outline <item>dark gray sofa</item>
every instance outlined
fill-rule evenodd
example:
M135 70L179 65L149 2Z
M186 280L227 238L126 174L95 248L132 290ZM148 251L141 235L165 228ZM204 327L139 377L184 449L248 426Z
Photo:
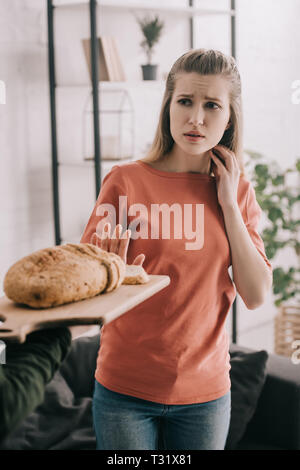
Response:
M285 357L273 354L269 354L266 366L266 379L256 407L255 413L248 425L245 433L242 439L237 446L238 449L263 449L278 450L283 449L296 450L300 450L300 364L293 364L290 358ZM242 350L249 351L249 349L238 346Z
M1 450L90 450L95 449L95 438L93 429L91 408L94 383L94 374L99 343L99 335L90 337L82 337L73 341L72 349L50 383L46 387L44 402L9 436L1 446ZM261 383L260 388L254 384L254 388L259 391L251 417L240 439L233 448L244 450L268 449L272 450L289 449L300 450L300 365L293 364L290 359L270 354L265 354L263 369L264 379ZM231 345L231 354L251 354L252 350L236 345ZM244 398L248 399L249 380L244 388ZM242 367L240 378L244 379L244 371ZM238 421L242 417L238 407ZM252 357L259 357L259 353L254 352ZM159 441L159 450L163 449Z

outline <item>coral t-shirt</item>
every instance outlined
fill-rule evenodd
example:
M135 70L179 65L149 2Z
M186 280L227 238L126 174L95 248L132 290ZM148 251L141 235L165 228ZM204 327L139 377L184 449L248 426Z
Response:
M95 378L104 386L112 391L163 404L186 404L206 402L219 398L230 390L230 371L229 339L225 324L226 318L236 295L236 290L228 271L232 263L229 241L226 232L222 209L218 203L215 177L197 173L160 171L141 161L134 161L130 163L114 166L104 179L98 198L81 240L82 244L95 241L94 232L101 233L104 223L109 220L113 228L119 223L132 232L127 255L127 264L132 264L136 256L142 253L146 256L143 266L148 274L170 276L170 284L162 290L102 328ZM257 231L261 210L256 200L254 188L245 177L240 176L237 200L245 224L253 242L272 273L272 267L266 256L262 239Z

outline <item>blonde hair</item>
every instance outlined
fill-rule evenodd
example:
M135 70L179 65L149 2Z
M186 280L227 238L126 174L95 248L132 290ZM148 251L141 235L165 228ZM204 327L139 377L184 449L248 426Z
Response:
M217 50L200 48L202 49L192 49L178 58L173 65L168 75L156 132L152 143L144 158L140 160L147 162L162 161L165 155L170 152L174 143L170 130L170 105L175 88L177 76L181 73L187 73L194 72L204 75L221 75L231 82L229 101L230 103L230 119L231 125L224 133L219 143L227 147L234 152L242 175L245 175L245 169L243 159L243 122L241 92L241 84L240 75L235 60L232 56L228 56Z

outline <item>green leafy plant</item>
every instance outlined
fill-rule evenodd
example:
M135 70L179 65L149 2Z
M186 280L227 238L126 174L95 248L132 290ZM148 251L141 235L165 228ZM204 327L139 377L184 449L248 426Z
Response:
M300 271L299 267L300 253L300 242L299 238L300 230L299 209L300 195L299 186L300 164L300 159L296 160L292 167L283 171L275 161L270 162L265 159L262 154L249 150L245 151L250 157L250 161L246 163L246 168L252 165L249 177L255 190L258 203L268 219L266 228L262 231L261 235L264 242L266 254L269 260L273 259L278 252L284 248L289 247L293 249L295 253L294 263L286 270L281 267L277 267L273 269L273 292L275 299L274 303L277 307L291 299L299 303L300 299ZM287 175L290 173L298 180L296 185L292 186L287 183Z
M144 37L143 41L140 44L144 50L146 54L149 66L151 63L154 45L157 43L160 38L164 24L164 23L159 21L159 17L155 16L152 20L150 16L146 16L143 20L136 17L137 21L139 24Z

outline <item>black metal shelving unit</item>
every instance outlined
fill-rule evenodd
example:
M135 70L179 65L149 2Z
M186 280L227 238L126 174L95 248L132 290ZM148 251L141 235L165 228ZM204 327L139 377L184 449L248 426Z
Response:
M47 0L48 28L48 51L49 73L50 102L51 124L52 167L53 206L54 211L55 233L55 244L60 245L62 241L61 235L59 194L58 176L59 165L57 143L56 120L56 87L55 60L54 33L54 11L55 7L52 0ZM97 0L89 0L90 31L91 47L92 92L93 96L94 152L95 180L96 199L99 193L101 184L101 160L99 114L98 74L98 52L96 12L97 4Z
M61 235L59 193L58 175L59 167L57 143L56 120L56 87L55 62L54 23L54 9L53 0L47 0L48 34L48 51L50 104L51 124L52 173L53 201L53 205L55 232L55 244L60 245L62 241ZM101 186L101 157L99 115L98 72L98 53L97 30L97 0L89 0L90 29L91 51L92 87L93 101L93 117L94 139L94 160L96 200ZM231 55L236 59L236 42L235 37L236 33L235 8L235 0L230 0L231 9L229 13L231 22ZM237 310L236 298L233 304L232 327L232 342L237 343ZM194 48L194 18L190 16L190 49ZM194 0L188 0L188 7L193 8L194 4ZM143 9L142 5L139 9Z

